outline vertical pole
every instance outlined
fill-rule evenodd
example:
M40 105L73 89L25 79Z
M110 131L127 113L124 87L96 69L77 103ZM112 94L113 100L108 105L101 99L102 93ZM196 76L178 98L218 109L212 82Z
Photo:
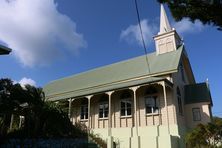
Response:
M114 91L109 91L111 92L106 92L106 94L107 94L109 98L108 103L108 136L111 136L111 128L112 123L112 119L111 115L112 117L111 108L111 96L113 92Z
M112 117L111 108L111 96L113 92L114 91L110 92L107 92L107 93L109 97L109 98L108 102L109 100L108 104L109 102L108 107L109 111L108 112L108 136L111 136L111 127L112 123L112 119L111 115Z
M140 137L138 131L138 124L139 126L138 122L137 109L137 101L136 92L139 87L140 86L135 86L137 87L128 88L132 90L133 90L133 96L134 102L133 100L134 104L133 102L134 106L134 122L135 132L135 134L133 129L133 137L131 139L131 147L141 148L140 147Z
M109 95L109 116L108 114L109 118L109 124L108 122L109 126L109 133L108 131L109 134L107 135L111 136L111 122L112 124L111 119L111 95Z
M91 104L90 106L91 101L90 103L91 99L92 96L87 96L88 100L88 128L89 130L91 126L89 125L91 125L91 121L90 116L91 118L90 114L91 116L90 108Z
M168 107L167 101L166 90L165 82L162 83L162 84L164 96L165 107L166 109L166 113L167 117L166 115L167 119L167 124L168 130L168 134L170 134L169 121Z
M72 99L70 97L69 101L69 105L68 116L71 120L71 109Z
M108 115L108 135L107 144L107 148L113 148L113 137L110 135L112 135L111 131L112 121L112 116L111 118L112 115L111 110L112 112L111 107L111 96L113 92L114 91L109 91L111 92L107 92L105 93L109 96L108 105L108 110L109 108Z
M160 98L158 96L158 101L159 107L158 112L159 116L158 114L159 120L159 125L163 124L162 123L161 108L160 107Z
M131 87L133 88L129 88L133 91L134 107L134 120L136 132L136 135L134 136L138 136L138 123L137 110L137 103L136 90L139 88L137 87Z

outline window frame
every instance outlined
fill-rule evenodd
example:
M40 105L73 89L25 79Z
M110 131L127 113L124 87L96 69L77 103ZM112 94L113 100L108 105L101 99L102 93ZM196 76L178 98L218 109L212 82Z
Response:
M82 104L80 107L80 120L88 120L88 104ZM83 110L83 119L82 116L82 110ZM82 109L82 108L83 108L83 109Z
M181 78L184 83L186 79L185 78L184 67L182 63L182 61L179 66L181 77Z
M157 94L153 94L151 95L146 95L144 96L145 110L145 114L148 115L155 114L159 114L160 112L160 101ZM147 110L148 106L146 105L149 105L146 100L148 100L149 99L153 99L154 101L154 106L150 106L151 110L152 111L148 113ZM154 111L157 110L157 112ZM155 109L156 108L158 109Z
M196 108L192 108L192 111L193 121L201 121L201 109L198 107L194 107ZM200 117L198 119L196 118L195 113L198 113L198 117ZM195 110L196 110L196 111L195 112ZM198 111L197 112L197 110L198 110Z
M133 103L131 98L123 98L125 99L121 99L120 102L120 117L131 117L132 115L132 107ZM122 106L122 101L124 104L124 112L125 112L123 116L122 114L122 109L123 111ZM130 103L132 105L129 107L127 107L127 103ZM130 113L128 116L128 109L130 109Z
M109 106L108 101L103 101L105 102L100 102L99 105L99 111L98 118L101 119L107 119L109 114ZM100 106L102 105L102 117L100 117L100 108L101 110ZM105 113L107 110L107 116L106 118ZM107 105L108 106L106 111L106 109L105 105L106 106Z
M179 87L177 87L177 93L176 91L177 97L177 99L178 111L180 115L183 115L183 105L182 98Z

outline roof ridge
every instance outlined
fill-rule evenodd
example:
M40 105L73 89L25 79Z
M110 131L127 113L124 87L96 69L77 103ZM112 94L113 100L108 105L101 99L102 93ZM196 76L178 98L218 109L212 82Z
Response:
M104 86L107 84L113 84L117 82L124 82L122 81L128 80L126 81L136 78L140 78L146 76L158 76L162 75L176 72L178 69L178 64L182 55L183 51L183 46L179 46L176 50L162 55L158 55L154 52L148 54L135 57L125 60L121 61L111 64L96 68L83 72L59 79L52 81L44 86L43 88L46 94L46 96L64 92L77 90L85 88L88 88L96 86ZM145 70L145 65L146 63L145 56L149 56L147 57L150 58L151 69L150 73ZM123 83L118 83L118 86L115 86L115 88L120 86ZM86 94L91 92L87 91L83 93ZM97 91L101 91L99 87ZM137 81L131 83L136 83ZM79 95L78 93L74 95ZM65 96L61 97L64 98ZM109 87L111 86L106 86Z

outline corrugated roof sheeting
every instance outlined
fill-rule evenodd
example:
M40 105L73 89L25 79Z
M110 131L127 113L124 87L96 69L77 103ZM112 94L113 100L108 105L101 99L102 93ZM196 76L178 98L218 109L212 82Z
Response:
M182 54L183 46L180 46L177 51L169 52L164 54L156 55L156 53L152 53L147 55L149 60L150 69L150 73L148 72L146 60L145 55L124 61L116 63L106 66L98 68L85 72L75 75L57 80L51 82L44 87L44 91L47 97L49 97L58 94L63 94L67 92L76 92L76 93L80 90L86 90L89 88L101 86L106 85L111 85L115 83L124 81L145 76L156 74L160 74L172 71L177 70L180 59ZM98 88L98 92L100 91ZM115 89L115 87L112 88ZM96 88L95 91L96 93Z
M197 103L204 102L208 102L212 103L212 100L209 88L208 89L207 83L197 83L199 84L186 85L185 88L185 104Z

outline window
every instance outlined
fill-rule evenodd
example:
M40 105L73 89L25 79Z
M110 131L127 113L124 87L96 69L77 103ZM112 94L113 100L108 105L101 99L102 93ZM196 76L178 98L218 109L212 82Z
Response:
M160 40L158 44L159 48L159 54L164 53L166 48L166 46L163 40Z
M168 38L166 41L166 46L167 52L169 52L173 50L174 49L173 44L173 43L172 39Z
M104 94L105 95L102 95L99 101L99 118L107 118L108 116L108 112L109 108L108 103L108 95Z
M184 81L185 83L185 80L184 69L182 63L180 63L180 68L179 66L180 70L183 83Z
M80 119L85 120L83 119L88 119L88 101L89 100L85 99L81 102L81 110L79 111L81 111L80 115Z
M192 108L193 116L193 121L201 121L200 108Z
M131 100L121 100L121 116L128 116L132 114L131 112L132 104Z
M144 95L145 95L145 106L146 114L157 113L159 112L159 103L157 98L157 94L158 92L155 87L151 86L146 90L146 91Z
M145 102L146 114L154 113L158 113L159 111L159 104L157 100L157 97L155 96L146 96L145 98Z
M182 103L180 90L177 86L177 96L178 106L179 114L181 114L182 116L183 112Z
M105 103L100 103L99 108L99 118L107 118L108 116L108 102L103 102Z
M81 105L81 114L80 118L83 119L88 119L88 106L86 105Z
M131 96L130 92L124 92L121 97L121 103L120 101L121 107L121 116L128 116L132 115L132 110L131 112L132 108L132 105Z

